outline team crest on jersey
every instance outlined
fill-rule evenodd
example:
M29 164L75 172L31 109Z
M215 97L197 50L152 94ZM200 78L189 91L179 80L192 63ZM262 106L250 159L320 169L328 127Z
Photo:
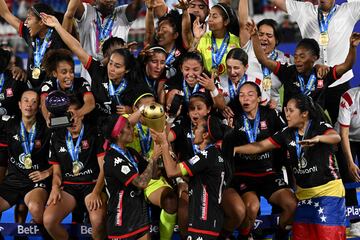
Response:
M317 82L317 88L323 88L324 84L323 85L323 80L321 79L320 78Z
M82 143L82 147L84 150L89 148L89 144L87 140L83 140Z
M261 120L260 125L261 130L266 130L267 129L267 125L266 121L262 121Z
M125 174L126 176L130 171L130 170L129 166L124 165L124 166L121 167L121 172Z
M48 85L44 85L41 89L42 92L46 92L50 89Z
M41 148L41 140L35 140L35 148Z
M190 159L189 162L192 166L193 165L197 163L200 159L201 158L197 155L196 155Z
M12 97L13 96L13 92L12 88L7 88L6 91L6 96L8 97Z

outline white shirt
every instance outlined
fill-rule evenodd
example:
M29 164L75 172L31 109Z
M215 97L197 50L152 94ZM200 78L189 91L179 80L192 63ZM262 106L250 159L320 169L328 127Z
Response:
M261 64L258 61L255 54L252 41L250 39L242 49L248 54L248 68L246 73L250 78L255 79L259 79L263 80L264 76L263 75ZM277 110L281 111L280 95L279 91L282 85L281 81L279 80L277 76L272 73L271 74L272 86L269 92L262 89L262 99L268 102L272 99L278 103ZM275 60L280 62L283 64L287 63L292 65L294 61L292 56L288 57L283 52L276 49L277 57Z
M349 40L356 23L360 18L360 2L347 2L340 5L336 5L337 9L330 20L328 29L329 41L328 46L320 46L320 58L317 63L333 66L343 63L345 60L349 50ZM320 29L318 21L318 6L308 2L301 2L293 0L286 0L286 8L288 13L297 23L303 38L312 38L319 42L320 34ZM333 87L348 81L353 77L353 73L351 69L338 80L328 87Z
M340 102L338 120L337 124L339 124L344 127L349 127L349 137L350 141L360 142L360 86L355 88L350 89L346 92L345 92L341 98Z
M83 3L84 7L84 12L80 20L77 20L78 26L79 36L80 42L84 50L95 59L101 61L103 58L102 54L101 49L97 50L96 37L97 25L96 27L97 12L95 7L87 3ZM129 22L126 16L125 11L128 5L123 5L115 8L115 17L111 33L111 36L116 37L122 38L126 43L128 38L128 33L131 26L131 22ZM82 68L81 76L88 80L90 82L91 79L85 68ZM102 21L102 28L110 16L110 15L103 19L100 12L98 12L99 16Z

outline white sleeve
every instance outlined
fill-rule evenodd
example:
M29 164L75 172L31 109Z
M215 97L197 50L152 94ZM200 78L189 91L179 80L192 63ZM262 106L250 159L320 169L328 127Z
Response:
M297 21L299 18L303 13L304 12L302 12L305 5L305 3L303 2L298 1L294 0L286 0L286 10L289 15Z
M339 109L338 120L339 124L343 126L348 127L350 126L351 120L352 108L351 110L352 100L350 94L347 92L341 97Z
M88 10L89 4L85 3L82 3L84 7L84 11L83 14L80 19L76 19L75 17L76 20L79 24L83 23L88 15Z
M116 9L116 17L120 18L123 22L125 25L129 25L132 23L127 19L126 14L126 10L128 6L128 4L123 5L119 6Z
M351 15L355 21L359 21L360 19L360 1L356 0L358 1L350 1L352 2L348 1L346 4L348 5L348 10L350 11ZM344 2L343 4L345 4Z

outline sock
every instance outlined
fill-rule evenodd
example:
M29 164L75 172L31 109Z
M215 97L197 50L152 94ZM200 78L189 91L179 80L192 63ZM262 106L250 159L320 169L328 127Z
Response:
M242 236L248 236L250 234L251 230L251 228L249 227L245 227L247 228L241 228L240 231L239 231Z
M159 229L160 231L160 240L171 240L175 224L176 224L177 213L171 214L167 213L164 209L162 209L160 215Z

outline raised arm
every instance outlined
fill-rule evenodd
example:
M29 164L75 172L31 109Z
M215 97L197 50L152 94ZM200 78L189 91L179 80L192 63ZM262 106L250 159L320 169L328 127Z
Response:
M147 9L145 17L145 31L144 46L147 46L152 44L155 31L154 20L154 15L153 0L147 0L146 3Z
M265 66L271 70L273 72L276 70L277 66L277 62L267 57L262 48L261 49L260 41L258 37L258 32L256 28L256 26L253 20L252 21L247 23L246 26L251 36L251 37L253 44L254 51L257 59L258 59L259 63Z
M190 15L188 11L189 5L189 1L187 0L178 0L178 5L177 3L176 8L180 9L183 11L182 18L182 27L181 25L182 31L182 37L183 45L185 49L189 49L194 38L191 29L191 19Z
M134 0L127 6L126 11L126 16L129 22L130 22L134 21L137 17L138 13L141 8L142 4L142 0Z
M47 26L52 27L56 30L63 41L69 48L79 59L83 65L87 65L88 61L91 56L83 49L79 41L75 39L72 35L65 30L54 16L49 15L42 13L41 14L42 20Z
M71 0L68 2L68 6L66 12L65 12L62 24L63 28L70 33L72 32L73 24L74 17L78 7L81 3L81 1L77 0Z
M276 148L276 147L269 139L265 139L259 142L255 142L253 143L240 146L234 147L234 154L256 154L266 152Z
M239 3L238 7L238 11L240 27L240 46L243 47L244 47L246 43L250 40L251 37L246 26L247 23L249 18L249 12L248 8L249 8L248 4L248 0L240 0Z
M7 6L5 2L5 0L0 0L0 16L5 19L5 21L13 27L18 31L21 20L14 16L10 11Z
M337 78L340 78L341 76L352 68L356 60L356 49L360 42L360 33L354 32L353 32L350 38L350 44L349 51L344 63L341 64L336 66L336 72Z

